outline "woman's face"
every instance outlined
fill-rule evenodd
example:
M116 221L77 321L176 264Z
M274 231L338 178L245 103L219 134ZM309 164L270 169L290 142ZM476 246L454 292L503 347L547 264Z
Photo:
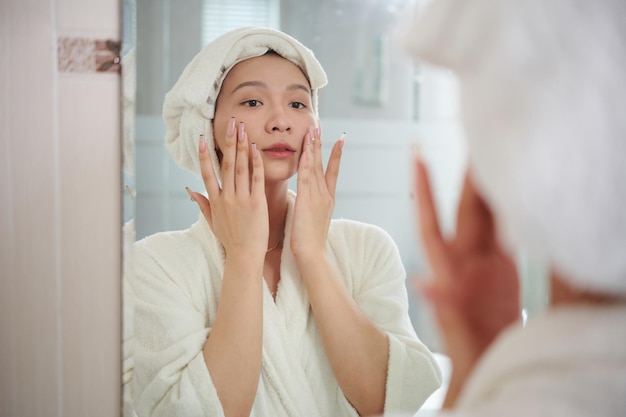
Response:
M235 116L238 128L240 122L244 122L249 143L255 143L263 160L266 180L287 180L297 172L298 162L301 154L303 139L310 128L317 127L317 119L312 107L311 92L308 81L299 67L286 59L274 54L267 54L240 62L233 67L224 80L217 101L213 127L217 149L223 147L230 118Z

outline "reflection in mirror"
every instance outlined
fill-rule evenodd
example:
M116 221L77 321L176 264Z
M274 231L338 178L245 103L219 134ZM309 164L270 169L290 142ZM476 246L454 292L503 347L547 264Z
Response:
M204 45L227 30L243 25L257 25L277 28L294 37L313 50L328 75L329 84L320 91L319 106L324 142L324 161L329 157L331 144L345 131L348 137L343 154L333 217L353 219L380 226L389 233L397 245L408 278L424 273L427 267L416 234L410 195L410 145L419 141L422 154L431 165L435 192L443 229L453 232L455 207L465 166L466 154L456 120L455 83L450 75L434 68L415 66L393 39L397 20L407 0L384 1L328 0L305 2L294 0L243 0L226 2L215 0L136 0L124 0L125 33L137 33L136 46L127 56L124 90L128 105L125 116L124 211L125 232L131 242L162 231L186 229L198 220L198 206L190 201L184 187L204 192L204 185L199 177L176 166L164 145L165 127L161 114L165 93L170 90L187 64ZM432 352L443 352L430 312L408 287L410 320L421 340ZM519 263L523 266L525 306L530 313L540 310L545 303L546 291L541 267L525 260ZM440 391L428 400L421 412L426 413L442 404ZM132 374L132 353L125 353L125 381L130 381ZM131 338L132 309L125 309L125 337ZM126 266L131 261L130 253L125 253ZM295 182L292 178L291 188L295 190Z
M163 230L180 230L188 227L198 219L197 206L190 202L185 187L200 191L204 189L199 177L178 167L164 147L165 127L161 115L164 96L178 78L184 67L207 41L235 25L257 24L279 28L312 48L328 75L329 84L320 91L320 114L327 158L329 145L345 131L348 137L341 167L334 218L344 217L379 225L391 234L398 246L409 275L423 270L424 261L416 241L410 200L409 165L411 142L421 141L423 153L433 161L434 177L443 222L451 229L460 180L464 166L465 153L455 125L456 104L453 99L454 85L449 75L430 68L417 68L392 40L397 19L406 1L369 2L329 0L317 2L283 1L257 1L227 2L231 9L212 10L212 5L225 2L172 0L158 2L138 0L137 93L137 168L136 225L137 239ZM412 317L422 336L435 350L439 350L439 343L428 315L412 300ZM244 3L258 6L253 13L242 13L247 10ZM265 4L264 14L257 8Z

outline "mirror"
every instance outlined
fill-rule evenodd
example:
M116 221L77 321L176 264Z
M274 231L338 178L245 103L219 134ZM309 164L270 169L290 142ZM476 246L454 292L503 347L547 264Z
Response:
M320 91L319 111L326 144L330 144L345 130L347 137L338 186L335 217L344 217L378 225L389 232L397 244L409 275L423 270L424 262L416 242L410 193L410 145L419 140L423 151L434 163L439 201L445 224L452 225L454 205L464 167L465 156L454 120L456 105L453 99L454 85L450 76L432 69L416 67L393 39L397 21L408 0L362 2L339 0L308 2L289 0L218 1L214 0L137 0L136 97L135 141L136 165L135 229L137 240L159 231L185 229L198 219L197 206L189 201L185 187L204 192L200 178L178 167L164 147L165 128L161 116L163 99L189 61L212 38L233 27L251 24L275 27L288 33L312 49L327 72L329 84ZM412 316L421 338L434 350L441 350L426 311L412 298Z
M313 50L328 74L329 84L320 91L319 109L325 145L332 144L345 130L347 134L337 192L335 218L348 218L378 225L387 231L396 242L409 277L426 271L426 262L417 241L410 191L410 150L413 143L419 142L421 151L433 170L434 189L444 231L453 229L456 204L465 167L466 153L456 119L457 107L454 79L450 74L434 68L418 67L405 55L394 38L397 20L409 0L324 0L313 2L294 0L124 0L125 30L137 35L130 37L134 46L127 66L136 77L125 77L124 95L129 101L124 139L131 169L125 170L124 217L126 244L159 231L185 229L198 219L198 210L185 191L186 186L197 191L205 191L201 179L177 166L164 147L165 126L161 118L163 99L191 58L212 38L234 27L253 24L278 28L294 37ZM420 339L434 352L442 352L442 347L429 312L408 287L411 319ZM546 290L541 268L522 260L524 280L524 305L528 312L539 311L545 303ZM124 261L129 262L132 256L127 253ZM126 322L132 318L125 312ZM326 158L330 149L324 147Z

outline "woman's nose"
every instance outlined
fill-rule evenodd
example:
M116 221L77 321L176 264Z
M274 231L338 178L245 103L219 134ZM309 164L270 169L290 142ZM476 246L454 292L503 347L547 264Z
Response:
M291 127L291 122L285 112L283 108L277 107L272 112L268 120L267 127L268 131L277 131L279 132L290 131Z

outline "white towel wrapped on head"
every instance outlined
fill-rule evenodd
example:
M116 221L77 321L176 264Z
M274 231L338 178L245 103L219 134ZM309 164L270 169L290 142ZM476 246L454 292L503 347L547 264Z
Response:
M468 140L470 161L475 180L495 212L503 240L511 250L523 250L540 259L545 259L573 285L584 290L626 296L626 118L621 114L626 104L626 24L626 3L622 0L596 0L592 2L564 0L470 0L439 0L430 2L406 23L406 47L415 58L452 70L458 76L464 130Z
M317 115L317 90L327 84L327 78L325 72L312 51L290 36L274 29L257 27L243 27L228 32L206 45L192 60L183 71L179 79L165 97L162 115L166 125L166 146L178 165L200 175L198 152L199 135L204 133L218 178L220 178L219 165L216 154L212 126L217 98L223 81L230 69L241 61L262 55L271 49L300 67L308 79L312 90L312 102L314 111Z

